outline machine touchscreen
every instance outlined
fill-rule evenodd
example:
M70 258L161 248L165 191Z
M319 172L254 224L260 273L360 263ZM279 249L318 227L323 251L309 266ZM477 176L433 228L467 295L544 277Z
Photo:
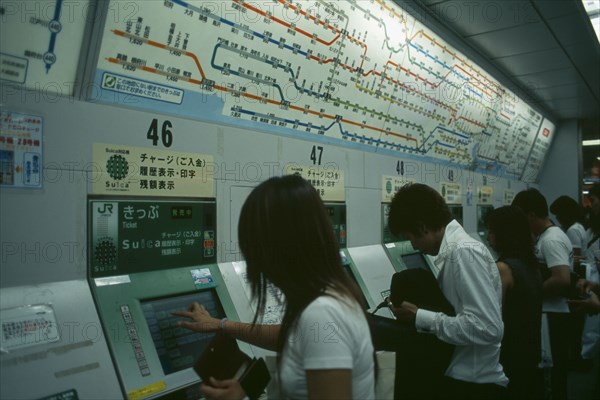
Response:
M215 289L215 288L196 292L166 297L142 300L141 306L165 375L173 373L191 367L212 339L214 334L194 332L177 326L177 321L181 320L181 317L174 316L170 313L179 310L185 310L194 302L201 303L214 318L222 318L226 316Z
M401 256L402 260L404 263L407 269L414 269L418 268L422 269L429 270L427 263L421 253L414 253L410 254L406 254Z

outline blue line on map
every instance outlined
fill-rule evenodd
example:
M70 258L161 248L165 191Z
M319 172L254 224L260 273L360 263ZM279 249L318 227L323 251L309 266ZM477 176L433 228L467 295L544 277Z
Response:
M52 56L53 58L52 62L44 61L46 65L46 73L48 74L51 67L56 61L56 57L54 52L56 41L57 36L60 30L55 32L51 30L51 34L47 54L49 53L49 56ZM59 22L60 18L63 0L57 0L55 5L55 9L54 13L53 20Z
M483 99L483 96L479 93L473 90L471 87L467 86L466 85L467 90L468 90L477 96Z
M469 79L456 71L451 67L444 63L440 61L419 47L411 43L413 42L409 42L409 45L425 55L429 58L430 58L437 63L450 70L450 71L466 81L470 80Z

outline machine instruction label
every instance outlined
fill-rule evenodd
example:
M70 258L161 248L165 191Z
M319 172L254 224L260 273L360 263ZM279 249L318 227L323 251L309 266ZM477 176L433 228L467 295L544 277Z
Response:
M409 179L402 176L382 176L382 203L391 203L392 199L397 191L403 186L409 183L414 183L414 179Z
M178 152L158 149L106 144L94 144L93 149L94 170L93 189L93 194L110 194L142 196L214 197L213 159L212 155Z
M462 204L462 189L461 184L457 183L449 182L441 182L440 187L440 192L447 204Z
M477 204L482 205L491 205L493 200L493 187L489 186L481 186L477 188Z
M48 304L43 304L39 305L30 305L0 310L1 338L0 346L4 351L8 351L27 348L34 346L56 342L60 339L56 318L52 306Z
M305 179L314 187L321 197L323 201L328 201L341 202L345 201L345 188L344 171L333 165L317 166L304 166L296 164L291 164L286 167L286 174L290 175L295 174L302 176Z

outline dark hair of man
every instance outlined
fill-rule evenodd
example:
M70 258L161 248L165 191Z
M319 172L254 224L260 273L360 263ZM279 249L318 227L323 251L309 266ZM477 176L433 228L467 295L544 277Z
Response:
M565 230L567 229L576 223L583 223L584 219L583 215L583 211L579 204L575 200L568 196L559 196L550 206L550 210L557 218L559 222Z
M587 227L591 229L594 234L593 237L588 244L588 247L596 241L600 236L600 215L595 214L590 207L588 210L588 216ZM589 199L591 197L596 197L596 199L600 200L600 183L595 183L590 189L587 195Z
M548 207L547 202L545 198L538 190L534 188L529 189L525 190L518 193L513 200L512 205L516 206L520 208L527 214L531 212L539 218L544 218L548 217Z
M533 240L531 236L530 229L526 215L519 207L513 206L505 206L493 210L488 213L486 217L485 223L490 233L494 234L496 241L495 249L501 259L513 258L520 259L528 265L537 268L537 262L535 257Z
M417 236L422 236L424 227L430 230L437 230L446 226L452 219L449 209L442 196L432 188L424 184L413 183L402 186L394 196L391 203L388 219L388 226L393 235L397 235L403 232L409 232Z
M587 197L588 195L588 197L593 196L594 196L600 200L600 183L595 183L589 190Z
M267 286L269 282L280 288L285 297L285 309L277 348L281 353L287 336L302 312L313 300L325 294L326 289L330 289L335 293L354 300L364 307L358 287L350 279L343 269L338 245L330 219L316 190L302 177L295 175L271 178L257 186L251 193L243 205L240 216L238 230L239 244L247 264L247 272L252 291L253 298L257 299L257 308L254 323L264 314L267 292Z

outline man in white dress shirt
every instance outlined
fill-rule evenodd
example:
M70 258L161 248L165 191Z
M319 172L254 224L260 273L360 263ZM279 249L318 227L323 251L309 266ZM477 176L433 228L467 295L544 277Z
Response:
M455 309L456 315L452 316L419 308L408 302L392 305L392 310L398 319L405 321L414 321L417 331L434 334L439 339L456 346L449 366L445 374L445 392L448 398L475 399L500 399L503 395L508 381L499 362L500 348L503 332L503 325L501 313L501 280L493 258L485 246L468 235L457 221L452 219L449 209L441 195L429 186L421 184L409 184L402 187L393 198L390 209L388 224L392 233L406 235L414 247L423 253L435 256L434 262L439 271L437 279L443 293Z

